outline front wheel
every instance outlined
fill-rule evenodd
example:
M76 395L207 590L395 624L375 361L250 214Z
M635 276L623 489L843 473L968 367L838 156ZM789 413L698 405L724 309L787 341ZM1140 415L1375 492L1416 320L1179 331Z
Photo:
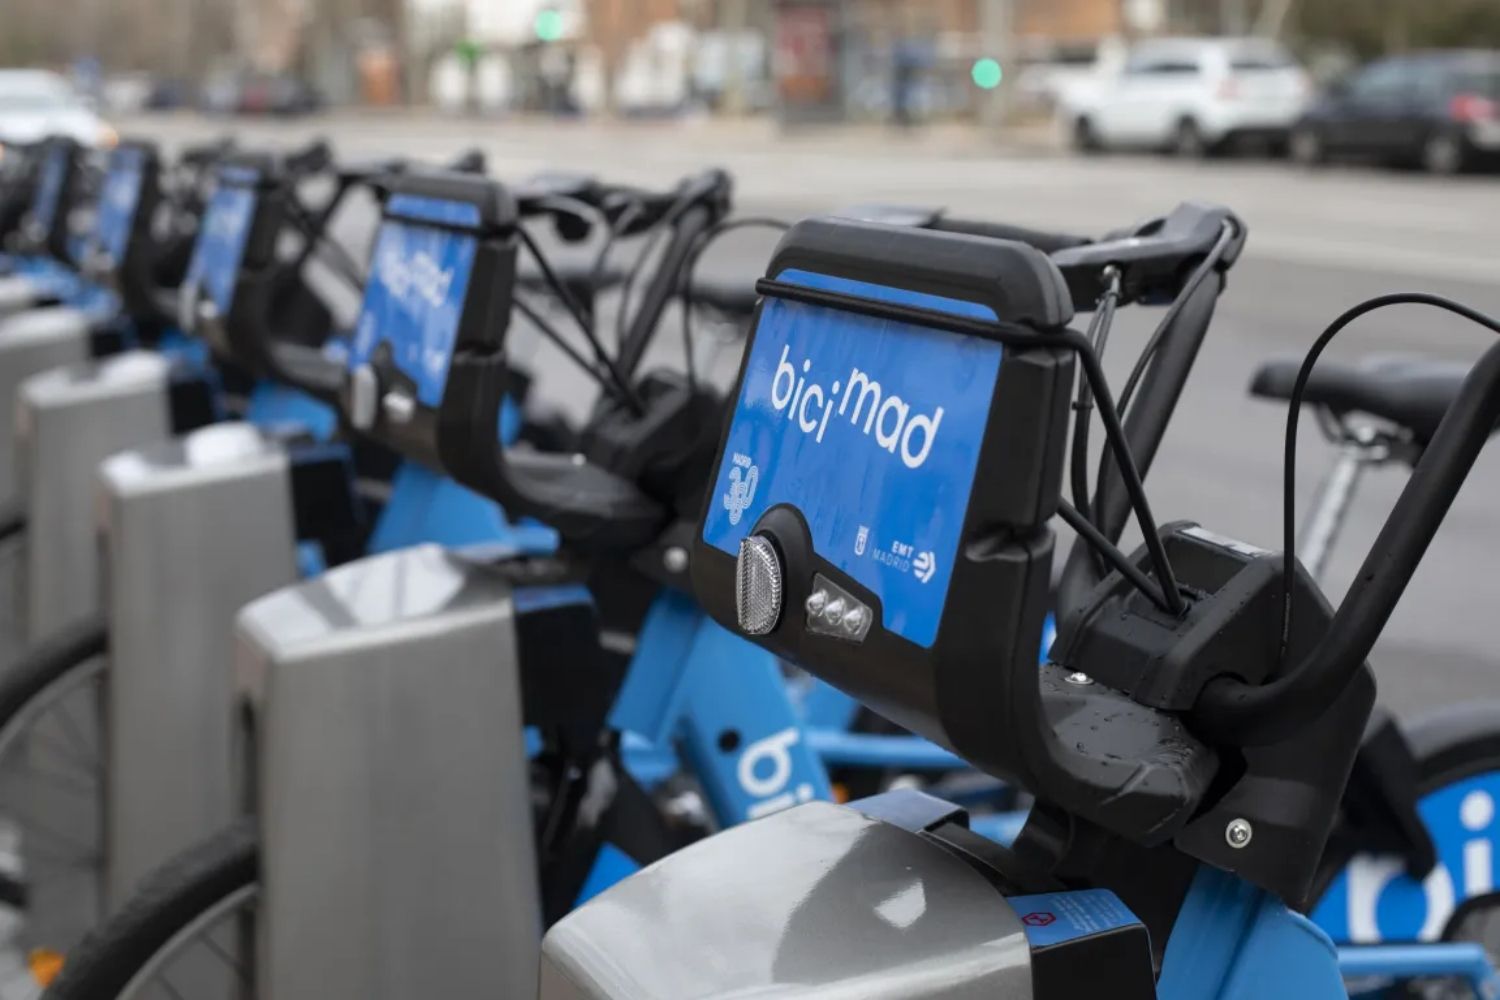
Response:
M1404 741L1411 751L1417 819L1432 841L1437 864L1420 880L1406 873L1407 859L1392 849L1390 835L1377 829L1352 829L1347 838L1355 850L1343 856L1310 915L1338 943L1365 944L1437 941L1474 941L1484 945L1494 963L1500 965L1500 834L1500 703L1442 710L1403 728ZM1469 995L1465 986L1443 979L1410 982L1407 995L1428 998Z
M253 998L254 918L260 893L258 837L254 819L245 819L165 865L146 879L124 909L95 930L67 956L62 970L43 995L43 1000L113 1000L126 998L211 996Z
M1190 118L1185 118L1179 122L1174 131L1170 151L1179 158L1196 160L1205 158L1209 151L1209 145L1198 123Z
M1075 151L1082 154L1095 154L1102 151L1102 145L1091 121L1085 116L1080 116L1074 121L1072 136L1072 144Z

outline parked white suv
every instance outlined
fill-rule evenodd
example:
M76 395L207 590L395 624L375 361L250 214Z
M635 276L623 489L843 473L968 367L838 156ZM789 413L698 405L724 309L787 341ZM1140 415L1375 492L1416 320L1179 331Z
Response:
M1119 72L1101 75L1089 85L1073 89L1062 112L1075 146L1084 151L1124 147L1166 149L1185 156L1202 156L1236 138L1253 136L1281 145L1312 94L1306 75L1284 48L1270 40L1250 38L1167 38L1144 41L1133 47Z

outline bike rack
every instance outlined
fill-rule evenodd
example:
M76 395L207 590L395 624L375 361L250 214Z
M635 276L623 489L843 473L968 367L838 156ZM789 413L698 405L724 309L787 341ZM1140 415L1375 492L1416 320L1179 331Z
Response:
M59 366L81 361L89 357L90 333L87 317L79 311L63 307L30 310L0 319L0 504L8 504L20 499L14 460L14 448L16 400L21 383L34 374Z
M378 1000L417 996L524 996L535 992L540 924L528 765L523 750L521 688L511 587L491 566L437 546L427 545L364 558L267 595L244 608L237 626L236 685L250 707L243 743L260 822L262 891L258 914L257 989L261 1000L346 996Z
M100 361L69 365L33 375L19 386L15 461L28 521L22 597L22 633L30 644L100 612L101 586L93 488L99 465L111 453L168 436L167 362L155 354L133 352ZM99 887L91 872L54 863L39 852L30 857L31 897L25 933L30 942L55 947L72 943L100 914ZM101 709L96 686L82 684L60 696L55 711L39 715L23 749L29 774L69 774L68 754L79 752L77 740L95 741ZM56 793L49 783L25 786L22 792L35 818L54 831L98 831L103 820L98 796Z
M170 437L168 386L170 362L155 352L134 351L97 361L59 368L32 376L20 388L16 459L22 496L28 514L25 615L25 635L31 644L85 617L99 613L101 593L93 491L100 464L112 454Z
M289 463L285 447L249 424L232 423L206 427L185 436L112 456L100 466L101 513L106 536L105 601L111 646L106 702L105 905L111 910L125 902L138 880L161 863L223 827L236 816L231 636L236 614L245 603L297 578Z

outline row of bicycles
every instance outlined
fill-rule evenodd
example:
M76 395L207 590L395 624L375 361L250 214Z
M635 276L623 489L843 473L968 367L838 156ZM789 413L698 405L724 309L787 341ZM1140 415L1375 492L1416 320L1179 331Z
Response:
M1153 516L1144 484L1249 232L1231 208L1192 201L1099 235L1046 232L914 206L850 205L800 222L734 214L732 177L713 169L649 189L575 172L497 179L476 151L445 163L342 160L324 143L273 152L224 142L173 150L133 141L100 155L55 138L0 160L0 587L7 588L0 686L0 888L33 994L56 998L676 998L1497 997L1500 700L1398 721L1380 709L1367 657L1500 414L1500 346L1469 367L1411 357L1317 364L1326 343L1372 309L1419 303L1500 333L1498 321L1436 295L1396 293L1353 306L1318 336L1306 358L1263 365L1249 390L1288 409L1283 551ZM1318 581L1364 470L1393 462L1411 475L1352 586L1335 607ZM1302 410L1323 428L1335 456L1298 540L1292 476ZM752 227L780 232L761 277L707 278L699 263L722 236ZM1123 309L1159 313L1118 391L1100 365ZM727 380L706 359L739 356Z

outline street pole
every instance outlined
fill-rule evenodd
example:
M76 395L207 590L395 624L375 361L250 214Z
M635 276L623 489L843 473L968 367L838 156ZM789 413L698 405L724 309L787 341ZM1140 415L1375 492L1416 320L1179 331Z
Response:
M1000 85L982 93L979 113L980 122L990 131L1004 128L1009 122L1011 108L1012 74L1018 71L1015 61L1015 0L980 0L979 15L979 51L975 58L989 58L998 61L1003 74Z
M723 33L728 61L726 72L723 110L730 115L739 116L745 113L746 107L745 80L743 62L740 57L739 42L748 27L748 0L721 0L720 28Z

